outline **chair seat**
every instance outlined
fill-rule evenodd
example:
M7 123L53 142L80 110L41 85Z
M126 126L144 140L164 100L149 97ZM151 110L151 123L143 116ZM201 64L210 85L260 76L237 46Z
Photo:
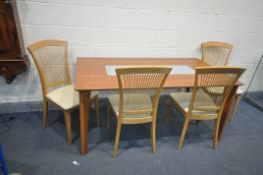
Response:
M78 91L75 91L73 85L68 85L56 89L46 94L46 97L51 101L57 105L64 110L69 110L78 106L79 104L79 95ZM99 94L98 93L97 91L92 91L91 94L91 99L92 99Z
M239 95L243 94L243 90L239 87L236 94Z
M109 102L110 102L111 105L114 112L118 117L119 113L119 94L113 94L115 95L110 95L107 97ZM147 113L141 114L123 114L122 118L140 118L151 117L151 112ZM137 94L133 94L133 96L143 96L148 99L147 101L149 100L149 105L151 101L151 100L149 96L150 95L144 94L139 93ZM127 106L124 106L125 109L131 109L136 110L136 104ZM148 105L148 104L144 104L147 105Z
M173 92L175 93L170 93L170 95L173 100L177 105L180 109L180 111L185 112L183 113L188 113L190 102L191 102L192 94L191 92ZM217 115L217 113L212 111L201 111L193 110L192 113L192 115L207 115L216 117Z

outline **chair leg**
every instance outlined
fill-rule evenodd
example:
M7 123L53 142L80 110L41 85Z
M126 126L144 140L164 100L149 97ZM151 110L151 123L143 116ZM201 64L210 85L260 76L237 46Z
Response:
M234 106L231 116L230 121L232 122L234 120L238 107L241 97L240 93L239 95L238 93L235 97Z
M186 118L184 122L183 128L182 131L180 138L178 149L181 150L182 150L182 148L184 140L186 133L190 120L189 118Z
M164 121L165 125L167 125L169 117L169 115L172 109L173 105L172 106L172 101L170 98L168 101L168 108L165 113L164 117Z
M42 125L43 128L46 128L47 115L48 109L48 103L45 98L43 101L42 107L43 107Z
M152 153L155 153L156 151L156 121L153 121L151 125L151 139Z
M97 96L95 97L96 109L96 121L98 127L100 122L99 115L99 97Z
M66 127L67 135L67 140L68 144L72 144L72 134L71 119L71 115L69 111L64 111L64 115Z
M214 149L216 149L218 145L218 134L219 130L220 120L218 119L215 120L214 133L214 141L213 145Z
M117 156L119 141L120 139L121 127L121 122L119 121L117 121L116 137L115 139L114 152L114 156L115 160Z
M110 126L110 112L111 108L109 102L107 102L107 126L108 130Z

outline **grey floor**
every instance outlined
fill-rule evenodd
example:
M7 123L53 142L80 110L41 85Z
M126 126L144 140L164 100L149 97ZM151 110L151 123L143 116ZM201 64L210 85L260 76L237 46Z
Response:
M67 145L65 137L65 127L62 113L58 111L49 111L48 126L45 130L41 128L41 112L2 114L0 115L6 119L13 116L15 119L8 122L10 129L7 133L3 124L0 125L0 141L3 145L3 147L10 172L19 172L24 175L53 175L68 174L72 175L95 174L112 174L116 175L123 174L149 174L153 175L168 174L176 174L223 175L227 174L252 175L263 175L263 113L244 101L241 101L236 118L233 123L228 123L222 140L217 150L212 149L212 140L213 122L201 122L198 126L193 122L188 130L184 145L184 150L180 152L176 149L181 131L183 120L182 116L175 110L173 112L167 126L164 125L162 118L166 106L163 102L159 108L157 131L157 152L152 155L150 144L150 125L141 126L137 125L124 126L122 130L121 140L117 159L113 160L113 149L116 123L113 118L110 129L105 128L106 107L102 105L100 113L101 119L101 127L96 127L94 117L94 110L91 110L91 119L89 131L89 140L90 150L88 155L84 156L80 156L79 151L79 140L78 111L73 113L74 141L72 145Z

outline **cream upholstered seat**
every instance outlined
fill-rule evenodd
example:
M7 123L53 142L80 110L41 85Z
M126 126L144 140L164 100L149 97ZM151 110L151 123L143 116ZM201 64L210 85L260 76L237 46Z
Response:
M71 82L70 74L68 62L68 46L66 41L56 40L44 40L33 44L28 47L28 49L30 52L36 65L39 75L41 83L43 99L43 128L46 128L46 123L48 107L48 102L52 102L64 111L65 122L67 131L67 140L69 144L72 143L71 119L70 112L74 109L79 106L79 96L77 91L75 91L73 86ZM97 124L99 124L99 106L98 92L92 92L91 96L91 100L96 101L96 112Z
M155 139L156 131L156 117L158 104L161 90L166 79L172 68L152 67L129 67L125 68L120 68L116 69L117 76L119 85L119 95L112 95L108 96L108 120L107 122L109 127L109 118L110 110L112 109L116 116L117 120L117 128L114 149L114 159L117 155L121 129L121 124L136 124L151 123L151 130L152 152L156 152L156 143Z
M214 148L216 148L218 141L218 134L220 121L225 104L227 99L235 84L239 78L245 70L241 68L227 67L205 67L201 68L196 68L195 80L195 84L192 93L171 93L169 101L169 107L166 113L165 118L166 123L171 109L174 104L177 108L183 115L185 119L179 143L179 149L182 149L184 139L190 120L215 120L214 133ZM206 89L213 89L213 92L210 91ZM217 93L217 96L213 95Z
M79 106L79 92L74 90L74 86L72 85L67 85L62 87L61 87L54 90L46 94L47 99L48 99L57 105L64 110L69 110L75 108ZM96 91L92 91L91 94L91 99L95 98L99 93Z
M228 64L229 60L231 54L233 49L233 45L227 43L216 41L209 41L201 44L202 56L202 60L206 63L212 66L225 66ZM243 93L243 91L239 88L238 88L234 102L234 107L231 114L230 121L233 121L234 117L235 117L239 102ZM208 88L207 90L211 90L210 91L212 90Z

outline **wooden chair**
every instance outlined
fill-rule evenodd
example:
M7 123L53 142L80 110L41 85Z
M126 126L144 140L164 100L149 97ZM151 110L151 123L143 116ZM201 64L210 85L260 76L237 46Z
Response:
M210 65L215 66L223 66L227 64L229 60L229 58L233 48L233 45L230 44L217 41L210 41L201 44L202 54L202 61Z
M33 44L28 47L28 49L32 56L37 68L41 82L43 99L43 128L46 128L46 124L48 107L48 102L52 102L61 109L64 113L65 121L67 132L67 141L70 145L72 142L71 117L70 112L74 109L78 107L79 103L79 95L77 91L75 91L71 81L69 68L68 61L68 45L66 41L56 40L44 40ZM99 105L98 92L91 92L91 99L96 102L96 112L97 126L99 123Z
M156 132L156 117L158 104L161 91L164 83L168 75L172 68L156 67L132 67L128 68L120 68L116 69L118 79L119 89L119 95L111 95L107 97L110 107L108 110L112 109L117 119L117 126L115 143L114 150L114 158L116 158L117 154L122 124L138 124L151 123L151 134L152 152L154 153L156 150L155 136ZM109 117L110 111L108 111L108 119Z
M171 98L169 99L170 107L166 113L165 117L166 121L172 106L174 104L177 108L183 115L185 119L180 139L178 150L182 150L183 143L185 136L190 120L215 120L214 133L214 148L216 148L218 143L217 142L220 121L223 110L227 99L232 89L239 78L246 69L241 68L229 67L203 67L201 68L196 68L195 80L195 84L192 92L176 93L171 93L170 96ZM208 88L213 89L213 92L218 92L219 95L215 98L214 94L206 90Z
M202 56L202 60L206 63L213 66L225 66L228 64L230 55L233 49L233 45L227 43L216 41L209 41L201 44ZM234 101L234 107L231 114L230 121L233 121L234 117L235 117L239 102L243 93L243 92L239 87Z

